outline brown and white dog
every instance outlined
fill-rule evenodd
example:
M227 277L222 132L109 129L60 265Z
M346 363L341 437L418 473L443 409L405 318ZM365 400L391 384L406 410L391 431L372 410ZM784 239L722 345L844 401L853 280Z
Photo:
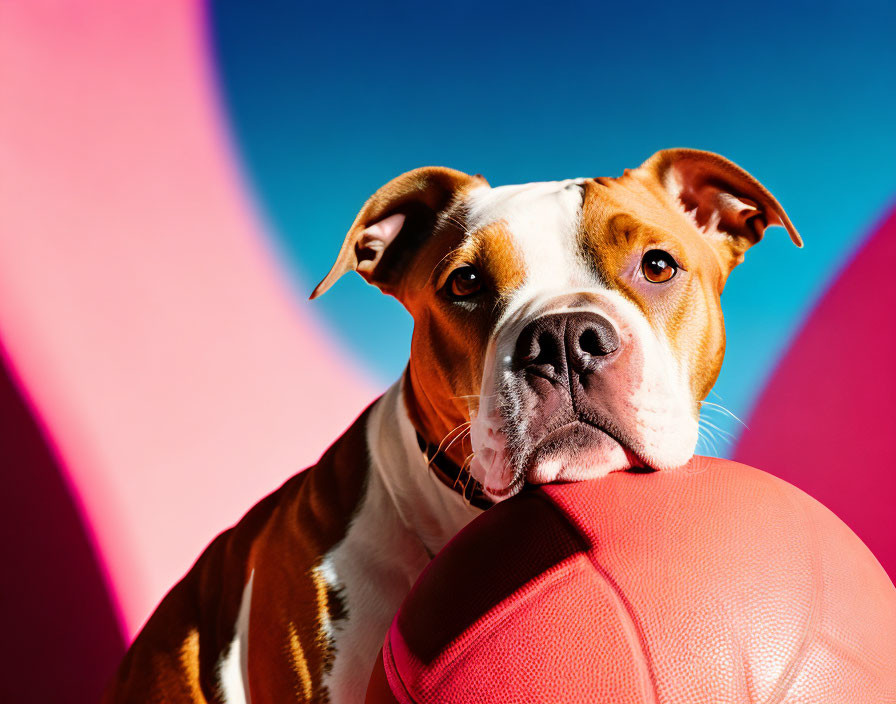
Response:
M636 467L662 470L686 464L694 452L701 404L717 378L726 340L719 298L729 274L770 225L783 225L798 246L802 242L779 203L759 182L725 158L698 150L664 150L619 178L592 178L491 188L482 177L436 167L413 170L386 184L366 203L348 233L334 267L311 296L318 296L351 269L404 304L415 320L411 354L405 376L365 411L315 466L293 477L210 545L184 579L170 591L131 647L106 698L110 702L362 702L373 664L393 614L424 566L442 546L488 503L515 494L524 484L578 480Z

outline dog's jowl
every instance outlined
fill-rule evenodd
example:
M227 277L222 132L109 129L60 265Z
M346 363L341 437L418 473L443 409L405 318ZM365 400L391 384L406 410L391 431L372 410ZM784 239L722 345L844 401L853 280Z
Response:
M688 462L695 449L700 405L718 376L726 344L719 299L729 274L769 226L783 226L797 245L802 241L778 202L757 180L726 159L706 152L675 149L660 152L619 178L587 178L491 188L484 178L434 166L405 173L379 189L357 214L332 269L312 294L316 298L352 269L403 304L415 319L410 358L404 375L338 439L315 466L296 475L215 540L160 605L127 654L107 695L108 702L362 702L371 669L395 610L427 562L457 531L491 503L516 494L525 484L580 480L636 467L665 471Z

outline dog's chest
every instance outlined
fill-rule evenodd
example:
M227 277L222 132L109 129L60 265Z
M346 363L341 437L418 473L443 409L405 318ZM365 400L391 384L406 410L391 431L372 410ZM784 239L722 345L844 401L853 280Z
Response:
M404 410L401 382L392 386L372 409L367 430L371 466L363 501L353 517L346 538L324 556L321 572L340 596L346 617L332 624L331 637L334 658L324 680L331 702L337 704L363 701L372 668L394 615L420 573L430 560L456 533L481 512L438 481L429 469L417 443L416 434Z
M393 617L416 578L431 558L422 542L402 521L380 477L372 472L364 500L353 520L346 538L323 558L318 572L340 600L343 608L343 618L331 621L329 633L333 656L330 667L322 682L333 704L363 701L370 673Z

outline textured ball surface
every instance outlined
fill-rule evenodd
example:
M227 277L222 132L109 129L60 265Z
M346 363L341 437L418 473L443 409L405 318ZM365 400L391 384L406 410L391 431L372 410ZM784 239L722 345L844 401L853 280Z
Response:
M647 474L619 473L595 481L547 486L525 492L487 511L457 536L424 571L392 624L367 702L588 702L690 704L697 702L863 703L896 701L896 590L875 558L847 526L819 503L780 479L745 465L697 457L681 471Z

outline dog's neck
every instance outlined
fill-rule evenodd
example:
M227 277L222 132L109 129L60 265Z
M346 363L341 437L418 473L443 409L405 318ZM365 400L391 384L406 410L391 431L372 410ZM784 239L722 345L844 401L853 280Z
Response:
M393 384L375 404L370 415L367 431L368 445L370 449L372 471L378 474L402 521L421 541L429 554L434 555L464 526L481 512L459 493L448 487L430 470L428 456L420 447L416 430L409 417L404 398L404 376Z

